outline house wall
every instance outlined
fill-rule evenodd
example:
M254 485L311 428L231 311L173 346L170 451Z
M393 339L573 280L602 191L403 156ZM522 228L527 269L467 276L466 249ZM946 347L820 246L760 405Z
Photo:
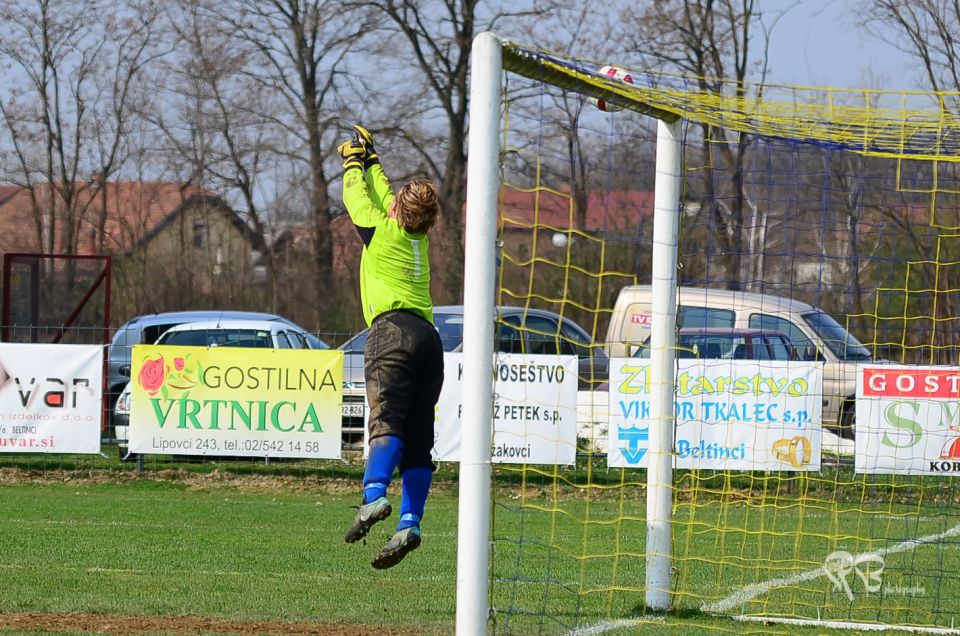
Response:
M151 311L162 311L200 308L243 309L260 306L263 296L261 276L255 273L252 265L254 260L248 236L232 221L227 211L220 207L202 204L186 207L173 219L115 263L117 282L114 295L118 317Z

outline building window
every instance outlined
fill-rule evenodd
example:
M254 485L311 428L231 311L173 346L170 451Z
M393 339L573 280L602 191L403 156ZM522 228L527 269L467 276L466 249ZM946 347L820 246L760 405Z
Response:
M193 224L193 247L203 249L207 247L209 242L209 228L205 220L201 219L196 219Z

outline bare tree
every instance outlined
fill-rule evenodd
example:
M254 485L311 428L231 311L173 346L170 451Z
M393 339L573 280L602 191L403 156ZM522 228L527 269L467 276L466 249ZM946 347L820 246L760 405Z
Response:
M554 167L567 178L574 205L574 221L576 229L586 229L589 192L604 185L599 178L591 179L591 175L600 173L601 163L608 153L600 143L584 137L584 116L595 111L584 96L565 90L549 92L545 97L552 107L541 120L546 130L540 130L538 136L562 139L565 147L562 155L567 159L566 165ZM588 57L604 59L613 64L626 62L616 58L622 54L614 43L621 41L622 34L617 31L623 26L616 13L597 12L594 3L587 1L565 3L529 23L530 38L548 50L564 51L571 57ZM537 100L536 107L541 109L545 106Z
M882 40L918 59L929 87L935 92L936 106L941 112L945 125L944 131L955 130L960 111L960 19L960 3L955 0L864 0L861 15L870 16L863 21L866 29ZM931 225L945 227L956 226L956 221L941 217L956 207L956 185L960 178L960 170L955 162L929 162L916 168L927 183L937 184L926 204L941 218L931 219ZM960 309L955 293L939 294L935 303L937 317L945 325L952 324ZM960 258L960 253L954 240L945 240L937 248L938 261L942 263L953 262ZM937 278L937 283L943 291L956 289L960 282L953 268L943 267ZM960 339L960 329L953 328L953 332L937 335L948 345L955 345Z
M960 4L954 1L932 0L865 0L861 14L869 17L864 22L865 28L877 37L916 58L921 64L930 88L935 91L960 91L960 41L957 36L960 31ZM952 101L947 105L957 114L959 106L956 95L943 97ZM890 36L891 32L896 36L893 40Z
M170 117L164 127L180 155L188 158L201 182L215 184L241 203L243 213L265 245L275 232L276 211L288 207L283 201L307 201L302 216L310 221L314 269L303 276L313 283L312 291L298 295L297 306L313 306L312 320L318 322L337 306L330 222L336 211L329 192L334 175L327 167L340 125L339 91L346 85L344 64L354 42L372 27L364 11L345 12L341 3L324 0L231 0L227 2L180 0L176 25L177 40L186 48L178 54L180 85L193 104ZM288 304L278 296L274 254L267 249L265 263L272 290L271 306L282 311ZM304 194L290 192L289 188L302 189Z
M156 47L157 12L150 5L116 4L93 0L58 2L47 0L17 0L0 5L0 63L6 68L4 93L0 103L0 123L9 137L5 140L12 161L5 166L6 178L26 188L31 198L37 244L44 252L76 254L82 225L96 227L95 243L102 252L105 242L106 205L96 206L107 180L118 173L129 151L126 135L131 126L133 100L137 97L136 85L147 65L162 53Z
M760 11L756 0L664 0L651 4L637 16L633 49L651 60L656 60L693 77L702 91L719 94L728 94L738 100L748 97L759 100L762 96L768 46L772 30L783 13L765 17ZM763 223L762 212L751 199L744 181L750 137L703 123L701 128L704 171L699 182L700 209L711 215L729 286L736 289L753 280L756 271L750 254L760 246ZM751 237L745 230L748 225L762 229ZM761 81L753 83L748 80L758 75Z
M258 83L249 79L251 50L234 39L220 21L210 15L209 5L192 0L185 0L167 7L168 35L173 51L157 70L157 84L167 88L164 98L152 104L145 115L162 135L161 146L167 149L167 158L178 181L186 186L191 184L224 194L239 204L240 211L253 232L255 244L262 246L268 243L271 231L260 189L268 187L274 176L269 168L272 155L284 146L282 130L268 113L277 112L278 100ZM270 288L275 290L276 270L269 250L263 250L263 263ZM266 302L272 311L277 311L277 300L275 296ZM186 287L191 282L184 280L179 283Z
M596 307L611 306L619 287L612 277L597 276L598 271L626 271L639 275L649 271L649 251L643 235L650 228L628 203L639 198L639 193L652 190L652 181L646 182L638 175L641 163L652 159L651 120L632 111L603 112L582 94L529 79L510 77L506 85L509 128L508 151L501 163L505 181L520 187L547 187L569 194L570 218L552 221L573 231L555 238L553 227L530 226L528 244L504 234L501 285L508 292L569 316L584 325L598 324ZM596 11L594 3L580 1L564 3L525 23L518 39L573 58L595 59L597 67L606 64L633 66L618 44L624 41L623 24L618 13ZM614 227L602 219L605 209L616 219ZM625 227L621 223L626 217L635 222ZM556 267L552 259L558 259L567 266ZM616 282L636 282L625 277ZM550 242L558 237L560 248ZM527 258L535 253L542 258Z
M367 11L358 10L345 11L342 3L331 0L238 0L219 14L225 22L236 29L234 35L252 46L258 55L259 72L254 77L266 90L275 91L282 97L290 117L279 119L285 126L287 137L295 142L292 149L282 155L294 165L304 166L307 177L304 181L310 200L309 216L312 225L315 254L315 291L318 304L317 323L326 312L338 307L333 266L333 251L330 223L334 210L330 197L331 174L326 171L325 160L330 157L342 124L340 92L347 83L346 62L355 43L374 27L377 18Z

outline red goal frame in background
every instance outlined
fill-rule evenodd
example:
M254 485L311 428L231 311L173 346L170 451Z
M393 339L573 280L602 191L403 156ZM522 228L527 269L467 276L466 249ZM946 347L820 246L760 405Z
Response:
M27 253L7 253L3 255L2 296L0 303L0 342L10 342L13 301L12 274L16 266L28 267L28 277L30 342L41 342L40 333L44 334L43 342L59 343L68 330L75 327L75 322L99 290L103 295L103 313L100 342L104 345L110 344L112 257L104 255L82 255ZM101 268L89 279L89 286L76 304L62 320L58 316L56 320L45 319L41 325L41 281L42 265L43 261L73 261L81 263L102 263ZM101 389L105 396L107 387L107 349L103 347L103 385ZM104 401L101 416L101 431L106 427L108 402Z

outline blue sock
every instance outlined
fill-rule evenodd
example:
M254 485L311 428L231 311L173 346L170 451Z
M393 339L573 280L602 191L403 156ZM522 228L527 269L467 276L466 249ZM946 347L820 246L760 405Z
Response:
M411 526L419 526L424 513L425 504L431 484L433 471L431 467L417 467L408 469L402 473L402 497L400 511L401 515L397 530L399 531Z
M402 439L396 436L387 435L375 438L371 441L363 480L364 488L364 503L369 503L380 497L385 496L393 473L400 461L403 447Z

